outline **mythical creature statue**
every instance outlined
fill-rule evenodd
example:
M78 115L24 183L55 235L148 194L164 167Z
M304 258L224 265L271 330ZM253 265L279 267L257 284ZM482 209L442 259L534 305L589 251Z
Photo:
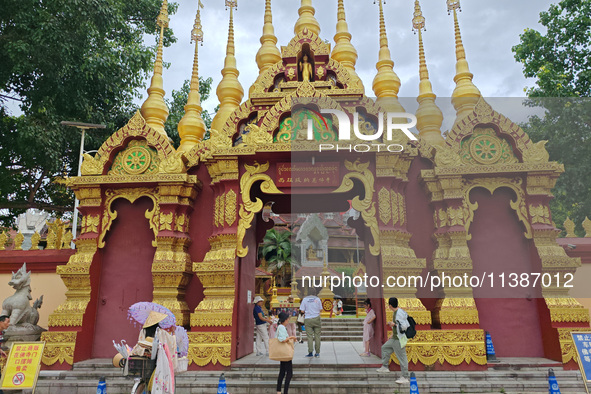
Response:
M7 283L16 290L15 294L5 299L2 305L2 315L6 315L10 317L10 322L11 326L15 326L22 325L26 323L33 325L37 324L39 320L39 314L38 310L41 306L43 301L43 296L39 297L33 304L33 306L30 305L31 296L30 277L31 272L26 272L26 263L15 273L12 273L12 279Z

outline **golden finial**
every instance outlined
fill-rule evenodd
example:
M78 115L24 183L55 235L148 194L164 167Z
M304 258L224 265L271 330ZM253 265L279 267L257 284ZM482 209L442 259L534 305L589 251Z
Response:
M194 61L189 93L187 103L184 108L186 112L178 125L178 131L181 138L181 143L178 150L187 152L202 140L206 130L206 127L202 117L202 109L200 100L199 87L198 62L198 50L199 44L203 42L203 32L200 17L200 10L204 6L199 0L194 26L191 32L191 43L195 43Z
M259 70L259 75L281 60L281 55L276 45L278 40L274 33L274 28L272 22L271 0L265 0L265 8L263 33L260 39L261 46L256 55L256 60Z
M244 94L244 90L238 80L239 73L236 64L234 38L233 11L237 6L236 0L226 0L226 7L231 9L230 10L228 40L224 67L221 72L222 78L216 90L217 95L220 102L220 106L218 111L212 121L211 129L220 132L231 113L240 105Z
M163 67L163 45L164 29L168 27L169 20L168 13L168 1L164 0L159 14L157 18L157 23L160 28L160 34L156 59L154 67L154 74L151 80L151 84L148 90L148 97L141 107L141 113L147 124L162 134L166 135L164 127L169 111L164 100L164 92L162 75Z
M460 4L460 0L447 0L448 14L453 12L454 18L455 41L456 47L456 74L454 78L456 86L452 94L452 103L457 112L456 122L471 113L472 113L481 95L480 91L472 82L473 76L470 72L463 44L457 14L457 10L461 11Z
M575 224L568 216L563 225L566 231L566 233L565 237L570 238L574 238L576 237L575 230Z
M31 246L29 250L39 250L39 245L38 247L41 238L39 233L37 232L35 232L31 237Z
M346 17L344 5L344 0L338 0L338 9L336 31L334 38L335 42L335 46L331 54L331 58L341 63L345 69L347 69L351 75L353 83L353 87L363 89L363 84L356 72L355 67L358 56L357 52L351 41L352 36L348 29L348 25L346 21Z
M317 35L321 34L320 33L320 26L314 15L315 15L315 10L312 4L312 0L301 0L301 5L298 11L299 17L294 27L294 33L297 34L304 31L304 29L309 29L307 30L313 32Z
M585 217L584 221L582 223L583 228L585 231L585 237L591 237L591 219L590 221L588 217Z
M400 80L393 69L394 63L391 58L390 50L389 50L382 2L384 0L378 0L379 8L379 18L380 40L379 60L376 64L377 73L373 81L373 90L377 98L377 102L388 112L405 112L404 108L400 104L397 97L400 86Z
M3 231L0 231L0 250L5 250L8 237L7 233Z
M419 137L426 140L433 145L442 145L444 141L440 131L443 119L443 115L441 111L435 103L436 95L433 93L428 71L422 37L422 31L425 30L425 20L420 7L419 0L415 0L415 8L413 20L413 30L418 31L419 47L419 71L420 75L419 92L417 99L419 106L416 113L417 119L417 128L419 131Z
M14 244L14 250L22 250L22 245L24 241L24 235L20 232L19 231L15 237Z

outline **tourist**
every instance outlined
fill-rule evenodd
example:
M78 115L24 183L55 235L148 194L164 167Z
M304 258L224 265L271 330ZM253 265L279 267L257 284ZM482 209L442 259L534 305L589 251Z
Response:
M322 310L322 302L316 295L312 294L307 296L301 301L300 308L305 314L305 318L304 322L308 343L308 353L306 357L320 357L321 333L321 321L320 314ZM315 350L316 354L313 354L313 350ZM314 293L315 289L311 288Z
M296 321L297 329L298 334L299 332L299 343L303 343L303 331L305 331L304 320L305 320L304 313L303 311L299 310L298 313L298 317Z
M255 320L255 331L257 335L256 342L256 346L257 356L268 355L269 343L269 337L267 327L267 323L272 323L272 320L269 318L264 316L262 307L264 302L263 298L259 296L256 296L253 303L255 304L253 311L253 315ZM264 344L264 350L262 349Z
M399 384L404 384L408 383L408 361L405 347L407 342L407 336L403 333L409 326L407 313L402 309L398 307L398 299L394 297L389 298L388 306L391 311L393 311L393 321L386 324L392 329L392 337L381 347L382 359L382 367L376 371L380 373L385 373L389 372L389 363L392 353L395 353L400 363L401 373L401 377L395 381Z
M7 329L10 324L10 317L6 315L1 315L0 318L0 346L4 347L3 346L4 342L6 342L4 335L5 330ZM3 357L7 357L6 352L5 354L4 349L0 349L0 355Z
M277 385L277 393L281 394L282 383L285 377L285 388L284 393L287 394L288 392L293 370L292 360L287 361L280 361L280 371L278 376ZM280 312L279 315L279 322L278 327L276 333L276 337L279 342L295 341L298 339L294 336L289 336L286 327L287 323L288 324L290 316L285 312Z
M372 309L371 300L366 298L365 302L366 316L363 323L363 339L365 347L365 352L360 355L363 357L369 357L371 354L369 348L369 344L371 339L374 335L374 328L373 324L376 318L375 311Z
M343 303L341 299L338 299L337 302L337 315L342 315L343 311Z

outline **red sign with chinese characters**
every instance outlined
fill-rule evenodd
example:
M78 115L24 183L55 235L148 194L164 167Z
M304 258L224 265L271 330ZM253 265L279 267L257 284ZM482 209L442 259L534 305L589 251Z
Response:
M316 164L306 163L278 163L276 169L277 176L275 184L279 187L289 187L293 186L300 187L335 187L340 185L339 168L340 164L337 162L321 162Z

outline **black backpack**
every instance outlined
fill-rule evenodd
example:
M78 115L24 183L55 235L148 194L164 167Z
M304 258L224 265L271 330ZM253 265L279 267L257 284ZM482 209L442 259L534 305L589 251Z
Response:
M408 316L407 319L409 326L404 332L400 331L404 334L405 334L408 339L411 339L415 337L416 333L416 329L415 327L416 323L414 319L410 316Z

